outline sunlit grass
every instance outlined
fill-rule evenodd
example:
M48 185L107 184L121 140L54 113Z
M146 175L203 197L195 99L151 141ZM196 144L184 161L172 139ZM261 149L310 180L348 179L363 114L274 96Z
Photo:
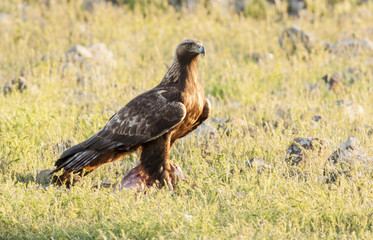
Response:
M125 238L206 239L240 239L259 238L292 239L307 238L370 239L373 231L373 185L371 176L362 176L352 181L343 177L338 184L327 184L319 180L319 173L313 172L306 181L291 175L283 161L286 148L294 137L308 137L329 138L333 150L349 136L356 136L368 153L372 154L373 107L372 66L367 64L368 53L352 58L345 56L332 56L321 48L309 53L301 49L296 55L289 55L279 47L278 37L284 28L295 24L325 41L333 43L346 38L373 39L372 20L373 5L356 6L354 1L337 4L334 11L329 11L323 1L308 1L313 12L300 19L292 19L285 15L283 6L268 8L265 16L258 19L236 15L223 11L198 8L193 12L175 12L171 7L155 5L145 9L136 8L132 11L126 6L99 5L92 11L85 10L80 1L50 1L50 7L34 2L22 5L21 1L0 1L0 11L8 14L9 21L0 24L0 85L24 72L28 87L26 91L0 96L0 238L38 239L93 238L121 239ZM132 98L159 83L171 62L176 45L188 36L202 40L207 50L206 56L199 59L198 66L202 83L213 104L212 117L241 119L256 133L251 135L235 125L230 136L221 133L220 138L206 146L192 138L176 144L170 158L180 166L190 181L179 184L178 189L172 194L166 190L151 190L145 195L127 191L114 193L108 189L91 189L93 185L106 181L115 182L120 180L138 157L134 155L112 164L106 165L84 178L83 182L70 190L60 189L54 186L44 189L33 180L39 170L52 168L61 153L57 151L55 145L68 140L75 143L85 140L102 127L113 114ZM114 65L97 66L91 74L93 79L86 84L78 83L76 74L62 75L66 52L76 44L87 45L103 42L113 54ZM354 84L339 91L329 91L320 79L327 73L346 71L348 67L360 68L364 74ZM365 113L351 120L334 103L339 99L348 99L362 106ZM245 167L245 162L257 155L274 166L273 172L258 173ZM256 63L251 57L254 52L272 57ZM322 122L312 122L313 115L321 115ZM309 84L316 84L320 87L308 92Z

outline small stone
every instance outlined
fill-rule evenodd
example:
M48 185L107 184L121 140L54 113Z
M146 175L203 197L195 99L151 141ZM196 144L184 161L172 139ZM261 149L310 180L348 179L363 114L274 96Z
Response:
M20 76L21 77L15 78L4 84L3 89L4 96L5 95L10 94L15 91L17 91L21 93L27 89L27 85L26 80L24 77Z
M266 61L274 58L274 55L271 53L266 54L262 54L257 52L252 52L254 53L250 53L247 57L247 59L249 59L257 63L262 63Z
M344 81L344 82L350 84L354 84L356 81L361 79L362 75L364 75L360 69L356 68L349 67L345 73L344 71L344 77L343 75Z
M329 49L332 54L339 55L347 54L350 56L356 56L360 54L362 54L373 53L373 44L370 40L364 39L354 39L350 40L344 40L336 43L330 46Z
M241 192L235 192L235 195L238 197L242 198L246 197L246 194Z
M244 134L249 133L251 136L251 134L255 134L255 130L251 129L248 128L247 124L244 120L236 118L225 119L223 118L209 118L208 121L214 124L217 124L217 130L222 132L226 134L227 136L231 135L234 130L237 130L238 133L242 133Z
M313 152L317 156L322 158L325 153L328 149L329 145L329 141L327 139L323 139L308 137L299 137L295 138L288 148L286 152L286 156L285 161L291 164L291 166L305 166L310 164L310 156Z
M289 5L288 6L288 13L291 15L299 16L299 12L307 7L306 6L305 0L288 0Z
M306 85L304 88L305 91L309 93L311 93L315 91L320 89L320 86L317 84L308 84L310 85Z
M207 123L203 123L193 131L193 134L198 137L202 137L206 139L214 139L219 135L217 130L209 124Z
M111 188L113 187L113 183L109 181L103 181L105 182L96 183L91 187L93 188L97 188L95 189L104 188Z
M194 217L191 215L187 214L183 214L186 219L190 220Z
M86 81L88 83L92 82L93 78L97 82L98 78L104 80L104 78L100 78L95 75L100 74L100 75L108 73L116 63L113 58L113 53L108 49L104 43L97 43L87 46L76 45L67 51L65 58L65 63L62 68L62 77L71 76L71 77L75 76L78 82L83 85L86 85Z
M305 31L294 25L291 26L283 31L279 38L279 41L280 47L287 51L288 53L293 54L301 48L305 49L309 52L311 52L314 47L319 46L325 45L324 43L311 34Z
M353 120L362 115L365 113L364 108L360 105L348 100L346 100L340 99L342 100L337 100L336 103L340 108L342 108L346 116L350 118L349 119Z
M318 115L314 115L316 116L313 116L312 120L316 122L318 122L322 120L322 117Z
M256 156L252 158L247 162L245 162L245 166L251 169L256 169L259 174L265 170L271 170L272 168L272 166L264 161L262 158Z
M12 23L12 20L10 14L4 13L5 12L0 12L0 24L1 26L8 25Z
M107 5L109 2L113 4L117 3L117 1L115 0L84 0L82 4L83 9L84 9L90 12L93 12L95 8L101 5L107 6Z
M345 142L341 144L339 148L330 155L325 165L324 170L324 176L327 176L329 181L334 182L340 175L344 175L348 177L352 177L356 173L360 174L365 171L373 171L373 157L367 155L366 151L360 146L360 143L356 137L349 137Z
M69 50L66 55L66 61L69 62L81 62L84 60L93 60L99 63L105 64L113 60L113 53L107 49L106 45L103 43L97 43L90 45L87 47L80 45L76 45Z
M35 179L35 183L43 185L47 185L51 183L52 174L53 170L51 169L44 169L46 170L42 170L37 173Z
M243 105L239 102L231 102L226 105L229 107L235 108L239 108Z

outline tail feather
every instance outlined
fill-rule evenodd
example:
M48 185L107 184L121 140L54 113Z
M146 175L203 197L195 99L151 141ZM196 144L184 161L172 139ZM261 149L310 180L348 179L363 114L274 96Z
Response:
M72 173L73 174L77 174L82 172L84 168L92 162L98 157L99 157L100 153L94 150L84 150L86 151L79 152L74 154L74 155L64 158L61 157L56 163L56 169L52 172L55 173L63 169L63 171L62 175L58 176L58 182L62 183L66 181Z
M69 158L80 152L84 151L84 146L83 148L82 143L80 143L64 151L59 159L56 161L55 166L57 167L62 164Z

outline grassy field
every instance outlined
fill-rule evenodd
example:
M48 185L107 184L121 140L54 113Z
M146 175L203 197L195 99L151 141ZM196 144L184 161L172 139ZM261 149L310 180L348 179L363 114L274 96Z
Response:
M177 12L163 4L155 3L145 8L137 5L132 11L126 6L97 5L94 9L84 9L81 1L50 1L50 6L29 1L0 1L0 71L0 85L23 74L28 89L0 95L0 239L292 239L371 239L373 235L373 178L370 173L351 179L342 176L335 184L322 181L322 169L310 169L306 179L293 174L285 160L286 149L295 137L329 138L331 152L350 136L356 136L367 153L373 155L373 101L372 52L364 51L354 57L347 54L331 54L322 47L315 47L309 52L298 43L296 52L292 53L281 48L277 40L284 29L294 24L326 42L333 43L346 39L373 39L373 3L357 6L356 1L340 1L331 9L322 1L308 1L310 11L299 19L291 18L284 13L286 6L273 7L268 6L253 18L240 16L220 9L208 10L200 6L192 12ZM201 82L212 103L212 118L234 119L229 136L220 130L219 137L206 143L203 138L188 138L175 144L170 158L182 168L189 181L179 184L175 192L153 189L144 194L136 194L132 191L113 192L110 188L91 188L104 182L118 182L133 165L138 157L134 155L115 163L106 165L84 178L82 182L68 190L50 186L44 190L35 179L39 170L52 168L64 148L65 142L77 143L86 139L100 129L114 113L135 96L155 86L161 80L172 60L175 47L182 39L191 37L203 40L207 54L198 61ZM75 45L87 46L103 42L111 53L106 60L91 58L68 66L65 54ZM340 84L336 90L329 90L321 78L328 73L347 72L349 68L357 69L359 76L353 84ZM365 110L349 118L335 102L341 99L353 101ZM258 172L245 166L245 162L256 156L273 166L273 171ZM326 158L315 156L310 161L321 162ZM253 58L253 54L263 56L260 62ZM315 115L323 119L317 122L312 120Z

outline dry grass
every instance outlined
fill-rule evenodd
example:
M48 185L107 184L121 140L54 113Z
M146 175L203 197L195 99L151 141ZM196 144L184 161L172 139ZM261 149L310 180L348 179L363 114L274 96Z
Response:
M367 53L351 58L344 56L332 56L322 49L315 49L310 53L300 49L295 55L288 56L279 46L278 37L284 28L294 23L326 41L333 42L350 37L373 39L373 5L356 6L348 1L336 4L334 11L328 10L321 0L310 3L314 13L297 20L284 16L280 20L277 16L283 10L267 8L265 17L258 19L241 17L220 11L209 12L201 7L193 13L178 13L167 7L160 8L153 5L145 10L99 5L92 11L84 10L80 1L51 1L51 7L33 2L22 5L20 0L0 2L0 12L8 13L7 21L0 23L0 67L2 84L24 71L28 89L22 93L0 95L0 238L9 239L121 239L125 238L146 239L235 239L262 238L289 239L310 238L371 239L373 228L373 191L372 177L368 175L352 180L341 178L339 184L327 184L318 180L319 175L314 171L305 182L289 175L289 170L283 162L286 147L297 136L329 138L332 147L336 147L349 136L356 136L368 153L372 153L373 139L369 132L373 127L373 109L372 66L366 63ZM160 81L172 59L175 46L186 37L199 38L205 43L207 55L199 60L200 77L206 92L214 99L212 117L243 119L256 134L251 135L234 126L231 136L222 135L215 143L204 147L192 138L175 145L170 158L182 167L191 182L181 184L173 195L166 190L151 190L145 196L128 191L114 193L107 189L90 189L93 184L108 180L114 182L120 180L137 157L132 156L119 162L102 167L85 178L82 184L69 190L60 190L53 186L43 189L33 180L38 170L51 168L60 154L53 145L69 139L76 143L86 139L102 127L113 113L138 94L154 86ZM96 64L84 84L78 83L74 74L61 75L65 60L65 53L77 43L85 46L102 41L113 52L115 64L105 65ZM358 81L340 91L330 91L323 85L321 77L328 73L345 70L349 67L359 68L364 73ZM333 103L339 99L348 99L362 106L365 112L352 120ZM256 155L275 166L273 172L261 174L244 167L244 162ZM264 55L273 54L273 58L257 63L250 56L254 51ZM310 92L304 89L311 84L319 84L318 88ZM322 121L312 122L313 115L321 115ZM243 169L232 174L231 168Z

